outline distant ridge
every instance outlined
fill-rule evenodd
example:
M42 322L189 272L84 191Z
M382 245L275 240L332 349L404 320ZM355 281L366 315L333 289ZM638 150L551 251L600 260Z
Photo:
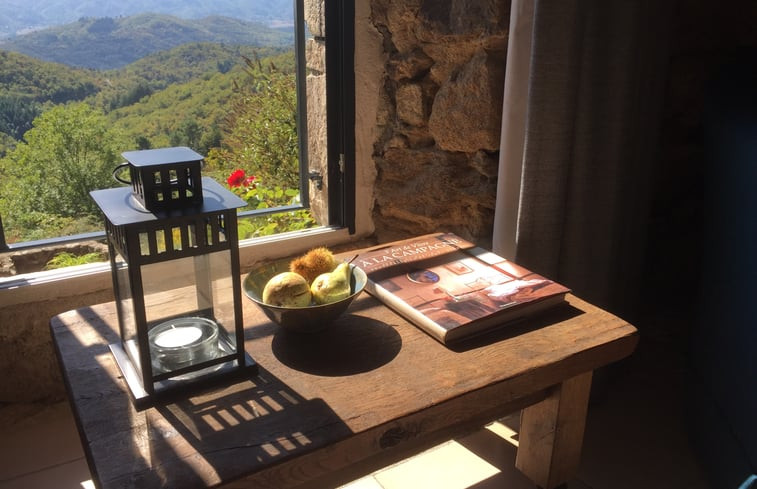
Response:
M215 0L211 1L195 0L105 0L90 1L74 0L0 0L0 39L32 31L73 22L81 18L126 17L148 12L171 15L186 19L198 19L213 15L219 15L260 24L271 27L292 24L293 14L293 0Z
M188 20L161 14L140 14L135 16L114 18L82 18L75 22L61 26L36 31L9 39L0 41L0 49L21 53L46 61L61 63L70 66L104 70L122 67L150 54L193 42L210 42L257 46L283 47L293 45L293 34L291 30L273 29L260 24L219 16L213 16L195 20Z

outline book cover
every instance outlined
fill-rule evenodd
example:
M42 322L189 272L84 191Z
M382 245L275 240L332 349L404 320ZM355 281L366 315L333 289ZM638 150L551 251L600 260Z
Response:
M353 263L365 271L369 279L365 290L443 343L450 343L526 317L563 301L569 289L480 247L451 233L437 233L387 244L359 255Z

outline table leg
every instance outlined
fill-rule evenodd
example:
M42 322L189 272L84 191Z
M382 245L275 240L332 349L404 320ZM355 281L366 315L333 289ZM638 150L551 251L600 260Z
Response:
M584 432L592 375L590 371L567 380L555 387L553 392L543 401L523 409L521 416L518 451L516 457L516 467L542 489L554 489L575 476L580 460L580 455Z

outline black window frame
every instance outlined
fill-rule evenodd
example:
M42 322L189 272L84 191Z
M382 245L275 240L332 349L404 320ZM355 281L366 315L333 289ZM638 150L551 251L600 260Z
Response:
M327 142L329 189L329 222L347 228L350 234L355 234L355 185L356 181L355 150L355 81L354 58L354 19L355 11L354 2L343 0L323 0L325 5L325 25L327 38L326 55ZM340 203L336 207L331 203Z

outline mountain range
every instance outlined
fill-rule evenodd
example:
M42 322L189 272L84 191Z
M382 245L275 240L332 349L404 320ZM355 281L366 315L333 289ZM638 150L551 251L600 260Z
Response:
M0 41L0 49L25 54L41 60L59 63L70 66L105 70L119 68L155 52L164 51L183 44L198 42L209 42L251 46L282 47L293 46L293 28L271 28L259 23L220 16L212 16L191 20L163 14L139 14L128 17L86 17L65 25L46 28Z
M293 0L106 0L1 0L0 5L0 38L6 38L22 33L71 22L84 17L125 17L147 12L167 14L187 19L195 19L215 15L219 15L263 24L270 27L292 24L293 14Z

